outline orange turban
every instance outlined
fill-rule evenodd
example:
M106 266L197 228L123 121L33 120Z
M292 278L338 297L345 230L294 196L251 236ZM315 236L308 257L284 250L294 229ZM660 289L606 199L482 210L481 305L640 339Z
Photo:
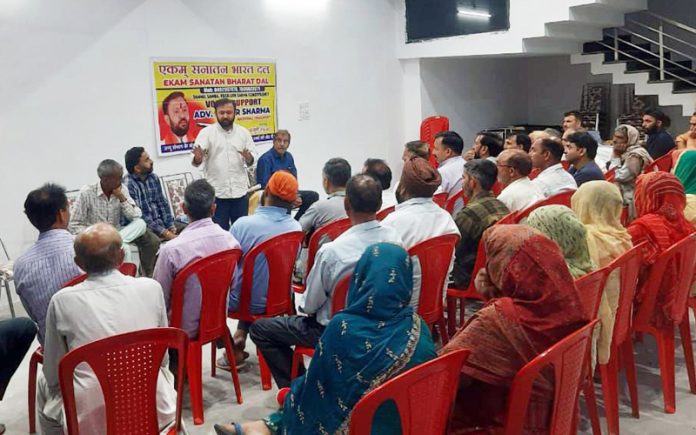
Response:
M290 203L296 201L298 190L298 183L295 177L291 173L284 171L277 171L272 175L267 184L266 188L269 194L279 198L282 200Z
M405 162L402 172L400 183L406 191L415 197L431 197L441 184L441 177L438 171L431 166L428 161L419 157L417 157Z

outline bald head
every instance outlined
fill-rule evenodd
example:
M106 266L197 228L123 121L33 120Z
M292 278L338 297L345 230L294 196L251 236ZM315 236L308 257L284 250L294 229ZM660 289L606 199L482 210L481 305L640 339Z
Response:
M381 198L382 192L382 185L374 178L368 175L363 174L359 174L350 178L346 187L346 196L345 201L347 214L350 216L353 214L360 214L373 215L381 208L382 202Z
M520 149L509 149L500 154L497 161L498 167L498 180L505 186L518 179L528 176L532 169L532 161L528 153Z
M106 223L98 223L89 227L75 238L74 245L75 255L76 253L75 261L79 267L89 275L108 272L119 267L123 260L124 254L121 248L122 244L122 240L120 235L116 229L111 225Z

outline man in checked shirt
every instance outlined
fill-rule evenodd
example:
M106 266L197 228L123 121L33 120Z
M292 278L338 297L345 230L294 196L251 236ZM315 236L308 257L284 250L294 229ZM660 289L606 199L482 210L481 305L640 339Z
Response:
M147 224L142 218L142 212L130 196L127 189L122 187L123 168L119 163L108 158L99 164L97 171L100 181L84 186L72 207L70 224L68 228L71 233L78 234L90 226L99 222L105 222L109 223L118 229L123 242L125 257L124 261L129 262L130 252L128 244L132 243L139 247L141 274L148 277L152 276L156 256L160 243L160 238L147 228Z

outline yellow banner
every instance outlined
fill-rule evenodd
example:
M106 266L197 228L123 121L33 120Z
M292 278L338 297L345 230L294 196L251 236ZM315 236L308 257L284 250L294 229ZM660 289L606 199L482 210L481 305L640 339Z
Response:
M255 143L270 141L277 128L276 93L276 78L275 63L259 62L191 61L171 61L156 59L152 61L153 81L154 113L157 126L156 131L159 156L166 156L189 152L193 147L198 132L206 126L216 122L214 106L215 101L222 98L227 98L235 101L237 107L236 122L249 130Z

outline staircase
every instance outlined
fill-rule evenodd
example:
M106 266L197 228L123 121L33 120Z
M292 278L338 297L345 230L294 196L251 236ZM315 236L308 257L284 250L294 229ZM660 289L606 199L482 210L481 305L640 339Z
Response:
M582 54L571 55L571 63L575 64L590 63L592 74L612 74L614 84L634 84L636 95L658 95L660 106L681 105L683 116L690 116L696 109L696 29L671 19L646 11L642 11L626 17L624 26L603 30L602 39L584 44Z

